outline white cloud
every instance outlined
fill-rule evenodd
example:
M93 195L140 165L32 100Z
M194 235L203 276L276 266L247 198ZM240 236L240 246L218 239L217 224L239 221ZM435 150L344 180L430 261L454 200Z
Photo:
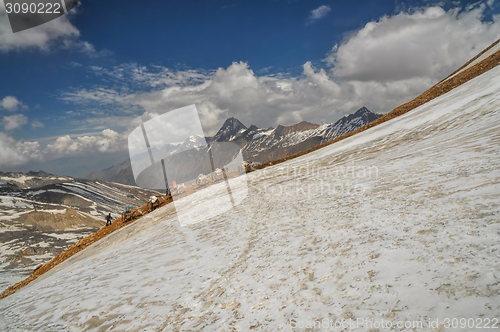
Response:
M22 165L26 163L31 160L40 160L39 148L39 144L36 142L26 142L22 143L15 140L11 137L4 133L0 132L0 167L14 167Z
M246 62L237 62L215 71L183 70L177 71L162 67L146 67L135 64L128 64L110 68L102 67L89 68L91 72L111 80L116 88L102 87L77 90L65 93L61 98L69 102L86 106L93 105L98 110L116 110L113 114L107 111L105 116L96 112L95 116L77 120L79 126L95 128L123 127L128 129L120 133L107 129L98 134L90 134L79 137L62 136L42 150L45 159L96 152L125 151L128 132L140 124L141 117L144 122L159 114L196 103L206 134L213 134L228 116L234 116L247 125L255 124L260 127L291 124L304 120L317 123L334 121L345 114L352 113L364 105L374 112L385 113L415 97L452 72L496 40L500 34L499 16L489 23L480 21L485 7L477 7L460 12L456 9L447 12L437 6L380 18L354 33L341 44L335 47L327 59L334 66L332 70L316 69L307 61L299 78L282 75L256 75Z
M257 76L246 63L238 62L231 65L227 68L219 68L205 81L199 84L181 86L175 85L152 92L135 93L106 89L104 94L102 89L71 92L71 97L74 102L87 103L100 103L105 107L113 103L121 105L125 108L139 106L144 110L140 118L131 115L95 117L79 120L75 125L95 127L105 125L128 128L120 133L106 128L99 134L89 134L78 137L62 136L51 142L39 152L44 160L102 152L126 151L128 133L142 122L151 119L160 114L195 103L207 134L214 134L228 116L234 116L247 125L254 124L261 127L280 124L291 124L304 120L315 122L326 121L330 122L344 114L350 113L365 105L373 111L387 110L390 106L402 103L401 96L418 93L428 87L430 82L423 80L416 83L412 81L380 84L376 82L338 82L331 78L324 69L316 70L308 61L303 68L303 75L298 78L280 78L265 76Z
M104 137L106 137L112 139L119 137L119 134L116 132L110 129L104 129L102 133Z
M386 112L405 101L409 94L413 96L423 91L433 83L427 79L420 79L416 81L404 81L397 84L353 81L339 81L332 78L324 69L316 70L309 61L303 67L303 76L296 78L287 78L256 75L249 67L247 63L237 62L226 68L220 68L200 84L174 84L163 89L150 92L134 93L108 89L82 90L63 95L66 100L82 103L100 103L105 107L113 103L121 104L123 108L139 106L144 110L143 118L144 122L158 114L196 103L206 134L213 134L227 117L234 116L248 125L253 124L262 127L274 126L278 124L291 124L304 120L315 122L332 122L345 114L352 113L364 105L376 112ZM128 123L134 126L138 124L131 122L131 115L124 115L120 117L91 118L83 120L87 124L110 123Z
M33 28L15 33L13 33L9 23L8 16L5 9L4 2L0 0L0 52L4 53L12 51L17 51L29 49L38 49L42 51L48 51L55 46L68 49L74 49L86 53L91 56L106 55L108 51L97 52L91 44L85 41L79 40L80 32L69 20L69 16L74 15L74 10L67 14L57 18L51 21Z
M66 135L53 140L43 148L38 142L25 142L17 141L5 133L0 132L0 167L14 167L22 165L32 161L44 161L57 159L63 157L67 157L88 154L122 151L127 150L127 133L120 134L110 129L106 129L101 132L94 135L85 135L77 137L73 137ZM11 118L9 124L17 122ZM25 119L20 122L25 123Z
M3 123L5 130L9 131L15 129L16 129L26 124L27 124L28 120L27 117L21 114L17 114L19 115L5 116L3 118Z
M7 96L0 100L0 110L3 109L10 111L14 111L23 106L23 105L16 97L12 96Z
M323 5L311 11L308 19L307 24L312 24L320 20L326 16L331 10L331 7L326 5Z
M97 88L92 90L82 89L75 92L67 92L60 98L63 100L78 103L83 103L98 102L101 104L108 104L125 103L127 96L115 90L107 88Z
M53 142L48 144L46 148L42 150L42 155L47 159L55 159L61 157L78 155L95 152L107 152L122 151L126 149L126 135L118 133L110 129L106 129L102 131L101 135L95 136L91 136L87 135L73 138L67 135L58 138Z
M492 23L482 22L483 11L487 8L483 5L472 9L460 12L457 8L446 11L439 7L433 7L417 10L411 13L402 13L392 16L385 16L378 20L367 23L364 28L352 35L339 46L335 46L327 60L333 67L333 76L350 80L386 82L413 79L430 79L436 82L442 79L465 63L479 52L488 46L500 36L500 17L495 17Z
M119 82L126 80L135 85L148 88L166 86L179 85L183 86L190 85L202 82L209 78L211 73L209 72L198 70L183 70L173 71L168 68L156 65L148 67L139 65L134 63L130 63L113 67L109 69L97 66L90 66L89 69L95 74L99 76L105 76Z
M31 123L31 127L34 128L43 128L44 126L44 124L42 122L38 121L34 121Z
M0 132L0 167L7 167L18 166L24 164L28 161L27 157L23 156L23 154L15 148L16 144L16 141L4 133Z
M98 88L87 90L74 91L63 96L66 100L83 104L91 102L103 105L118 105L124 108L139 107L148 114L159 114L196 103L207 134L213 134L228 116L237 117L247 125L254 124L261 127L292 124L304 120L318 123L334 121L345 114L351 113L364 105L374 112L386 113L415 97L454 71L497 39L500 34L500 17L495 17L493 22L482 22L482 16L487 7L480 5L466 9L453 9L446 11L439 7L432 7L404 12L367 23L363 28L353 34L340 45L336 45L326 61L334 67L330 70L315 69L309 61L303 67L303 74L296 78L283 75L256 75L247 63L236 62L227 67L210 72L190 71L175 71L160 67L154 70L135 64L117 66L110 69L93 67L92 72L114 79L115 85L127 87L119 89ZM317 11L314 17L320 17L321 11ZM144 87L156 88L149 92ZM134 89L132 82L141 88ZM130 113L123 119L131 117Z

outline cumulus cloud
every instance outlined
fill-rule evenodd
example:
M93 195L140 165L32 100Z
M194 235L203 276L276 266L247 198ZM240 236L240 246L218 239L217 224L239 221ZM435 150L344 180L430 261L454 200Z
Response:
M17 114L19 115L5 116L3 118L3 123L5 130L9 131L15 129L16 129L26 124L27 124L28 120L27 117L21 114Z
M432 7L416 10L410 13L402 12L393 16L385 16L376 21L369 22L361 29L347 39L340 45L336 45L327 59L330 65L334 66L332 72L335 77L341 77L348 80L386 82L413 79L428 79L439 81L458 68L479 52L488 46L500 36L500 17L494 17L492 22L488 23L482 21L483 16L486 6L482 5L475 8L461 11L457 8L446 11L439 7Z
M234 116L247 125L255 124L260 127L292 124L304 120L317 123L333 121L364 106L375 112L385 113L415 97L448 75L497 39L500 34L500 17L494 17L492 22L482 22L485 6L478 6L462 10L454 9L446 11L439 7L431 7L384 17L369 23L334 47L326 60L332 67L326 69L316 68L310 62L304 63L302 74L298 78L281 75L257 75L245 62L235 62L225 68L209 71L189 70L177 71L162 67L148 67L135 64L127 64L109 68L95 67L88 69L93 73L113 82L113 89L108 86L76 90L65 93L60 97L70 103L104 109L115 107L123 110L121 114L98 115L79 120L81 125L117 127L128 128L120 133L107 129L98 134L78 137L62 136L42 150L43 158L49 158L95 152L127 151L126 140L129 131L141 123L166 112L192 104L196 104L207 135L213 135L227 117Z
M42 51L48 51L56 45L62 48L75 49L93 56L101 55L101 53L96 51L90 43L79 40L80 32L69 20L69 16L73 15L74 11L46 23L30 29L14 33L12 31L3 1L0 1L0 52L6 53L12 51L18 51L28 49L38 49Z
M22 165L28 161L28 158L22 154L23 153L16 148L16 141L12 138L4 133L0 132L0 167L9 167Z
M42 150L42 154L45 159L53 159L65 156L69 156L95 152L108 152L121 151L126 149L126 136L118 133L110 129L106 129L102 131L101 135L95 136L87 135L74 138L67 135L58 138L53 142L48 144L45 149Z
M326 5L323 5L311 11L307 22L306 24L312 24L320 20L326 16L331 10L331 7Z
M14 167L22 165L26 163L31 160L40 160L40 147L38 142L20 142L15 140L11 137L4 133L0 132L0 167Z
M294 78L259 76L245 62L236 62L225 68L219 68L202 83L182 86L175 84L156 91L136 93L102 89L74 91L61 97L73 102L86 103L100 103L104 106L114 103L119 103L124 107L139 106L144 112L142 119L146 121L156 115L192 104L196 104L207 135L213 135L227 117L234 116L248 125L253 124L262 127L274 126L278 124L288 125L304 120L315 122L332 122L345 114L352 113L364 105L375 112L385 112L402 103L408 95L415 95L429 87L432 82L428 80L398 82L397 84L336 80L323 69L314 68L309 61L304 65L302 76ZM118 117L111 120L117 123L130 122L130 115L124 115L122 120ZM101 121L110 122L105 118L91 118L84 121L96 123Z
M16 97L12 96L7 96L0 100L0 110L4 109L10 111L14 111L23 106L23 105Z
M237 117L247 125L254 124L261 127L292 124L304 120L318 123L333 121L364 106L375 112L385 113L415 97L454 71L498 38L500 34L500 17L494 17L493 22L483 22L482 18L486 9L484 5L463 9L456 8L446 11L439 7L428 7L381 18L366 24L363 28L349 36L340 45L336 45L326 59L331 69L317 69L308 61L303 67L302 76L290 77L282 75L257 75L245 62L235 62L226 68L220 68L214 71L173 71L162 67L152 68L133 64L117 66L110 69L99 67L90 69L97 75L103 75L114 80L115 85L127 87L123 89L96 88L73 91L62 96L65 100L78 103L96 103L102 105L119 105L124 108L137 107L144 111L143 120L149 119L151 114L159 114L191 104L197 105L207 135L213 134L228 116ZM328 12L320 7L314 11L316 19ZM137 82L139 89L134 89L130 82ZM149 86L153 91L143 89Z
M19 166L34 161L44 161L57 159L63 157L75 156L100 152L104 153L108 152L125 151L127 148L127 133L118 133L110 129L105 129L99 133L83 135L78 137L72 137L68 135L62 136L41 147L40 142L22 141L16 140L6 133L0 132L0 167L6 167L7 168ZM27 123L27 118L22 115L14 115L3 118L3 124L6 130L11 130L19 127ZM36 121L32 121L32 127L42 127L43 123Z

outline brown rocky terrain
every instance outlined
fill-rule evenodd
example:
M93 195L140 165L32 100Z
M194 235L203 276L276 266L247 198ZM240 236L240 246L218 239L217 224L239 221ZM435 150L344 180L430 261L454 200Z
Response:
M71 229L86 228L100 228L104 222L102 219L98 219L85 214L75 209L68 208L59 213L39 211L34 211L24 214L19 217L19 222L33 230L45 232L62 231L66 231Z

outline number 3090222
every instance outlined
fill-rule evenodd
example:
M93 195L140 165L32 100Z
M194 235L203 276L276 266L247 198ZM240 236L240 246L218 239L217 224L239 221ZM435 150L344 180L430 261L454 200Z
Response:
M16 14L21 13L25 14L29 13L36 14L63 14L60 2L56 2L52 3L49 2L45 3L19 3L17 2L13 3L7 2L5 5L7 14L15 13Z

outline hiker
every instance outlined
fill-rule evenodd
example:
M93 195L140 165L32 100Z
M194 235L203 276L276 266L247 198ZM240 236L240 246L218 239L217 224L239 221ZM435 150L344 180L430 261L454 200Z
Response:
M160 202L156 196L151 196L148 203L148 206L150 206L150 211L153 211L155 204L156 204L158 208L160 206Z
M110 212L106 217L106 226L108 226L112 224L112 217Z

